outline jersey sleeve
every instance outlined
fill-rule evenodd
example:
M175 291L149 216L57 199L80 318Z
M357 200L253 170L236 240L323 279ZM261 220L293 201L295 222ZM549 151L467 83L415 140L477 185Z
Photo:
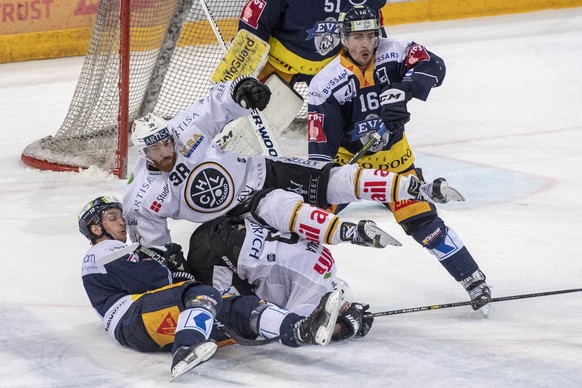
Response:
M406 50L403 64L405 73L402 82L412 82L412 87L413 97L425 101L427 100L429 94L433 87L437 87L441 85L444 79L446 72L446 67L443 59L428 50L423 46L412 41Z
M250 114L251 110L243 108L232 98L230 90L232 84L231 80L226 82L219 83L211 87L207 96L201 98L188 108L180 113L170 121L171 125L178 137L184 136L189 137L193 131L212 138L222 131L226 124L233 120Z
M321 80L316 77L310 84L307 100L308 104L308 147L309 159L328 162L332 161L337 153L343 136L343 128L344 124L341 106L332 93L328 90L326 98L325 88Z
M129 211L124 216L127 222L127 227L128 233L132 242L136 242L148 246L163 245L172 242L170 232L168 228L167 219L159 217L155 218L155 219L147 217L140 212L134 211Z
M239 19L239 29L244 29L256 35L265 41L269 41L273 29L279 25L284 15L287 4L287 0L249 0L242 10Z

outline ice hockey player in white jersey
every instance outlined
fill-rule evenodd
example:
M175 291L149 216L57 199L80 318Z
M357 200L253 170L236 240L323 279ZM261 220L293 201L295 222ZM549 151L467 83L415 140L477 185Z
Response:
M367 246L383 247L389 244L400 245L371 221L362 220L357 224L345 222L325 210L331 204L370 200L384 203L433 195L431 183L422 183L414 177L407 177L385 171L366 169L351 165L336 167L331 163L312 161L296 158L247 157L220 149L212 140L232 119L248 115L251 108L264 109L269 100L270 90L254 77L243 76L233 80L213 86L207 95L169 121L151 114L134 121L131 139L140 153L123 198L131 241L148 245L158 245L171 242L166 219L181 219L202 223L228 213L247 214L264 225L268 225L283 232L293 232L307 240L329 244L336 244L345 241Z
M348 284L336 276L337 268L331 251L324 245L300 239L297 235L270 230L247 219L224 216L202 224L191 235L188 253L187 270L199 281L213 286L220 291L222 295L244 295L255 294L262 299L273 303L300 315L309 315L315 309L323 295L336 289L342 290L342 305L332 339L342 340L357 336L365 336L369 331L373 322L373 317L366 313L370 305L353 302L353 294Z
M254 295L238 296L223 299L219 291L211 286L194 281L190 274L178 270L183 265L180 247L174 244L153 248L146 248L136 243L128 246L126 242L126 223L122 214L122 204L115 197L103 196L96 198L83 207L78 218L79 230L92 244L82 261L82 281L91 304L103 322L106 332L121 345L143 352L172 351L171 374L174 379L213 357L217 349L217 341L224 338L222 330L213 324L217 320L243 338L254 339L267 329L279 337L284 345L295 347L305 344L327 345L332 335L340 308L340 291L326 292L310 315L305 317L271 304L267 304Z

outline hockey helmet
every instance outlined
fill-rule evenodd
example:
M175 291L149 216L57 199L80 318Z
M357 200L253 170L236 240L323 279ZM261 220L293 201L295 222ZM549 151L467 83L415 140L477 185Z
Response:
M353 292L351 288L347 282L340 278L336 277L332 282L332 286L334 290L341 290L341 298L340 303L341 305L339 314L342 315L352 305L353 299Z
M172 131L166 120L159 116L150 113L145 116L134 121L132 127L131 139L133 144L138 150L139 154L147 157L145 154L145 149L150 146L162 140L169 139L173 141L173 136Z
M380 37L380 17L378 13L370 7L363 5L359 5L355 6L347 6L339 15L337 24L340 35L340 39L343 45L347 46L347 38L349 34L354 32L371 31L371 30L375 31L376 37Z
M102 196L96 198L83 207L78 216L79 231L90 240L96 238L90 229L92 225L101 225L103 212L109 209L114 208L123 211L122 204L115 196Z

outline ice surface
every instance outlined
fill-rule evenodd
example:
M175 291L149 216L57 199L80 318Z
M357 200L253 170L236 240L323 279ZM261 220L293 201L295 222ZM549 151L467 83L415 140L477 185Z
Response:
M428 102L411 101L412 119L406 131L427 179L444 176L468 198L465 203L439 206L442 217L461 237L487 275L495 296L582 287L582 256L580 252L582 208L582 8L517 15L392 27L388 34L417 41L444 58L448 69L444 85L432 92ZM0 277L0 387L70 387L74 386L157 387L169 385L170 354L143 354L120 347L106 335L83 290L80 275L81 259L89 244L77 230L76 217L83 204L100 194L122 194L125 183L97 170L75 173L43 172L27 168L19 160L22 149L32 141L56 132L65 116L82 63L81 57L0 65L1 140L0 233L3 249ZM307 346L294 350L275 343L260 347L231 346L219 349L215 357L171 385L215 387L243 386L298 387L580 387L582 383L582 294L570 294L497 303L487 320L467 307L379 317L367 337L325 347ZM412 241L380 206L370 204L349 206L342 215L349 219L372 218L404 244L378 251L349 245L332 247L341 276L351 284L357 301L370 302L373 312L465 300L467 295L434 258ZM170 223L175 239L185 245L194 225L183 222ZM302 136L291 132L287 145L301 156L306 154Z

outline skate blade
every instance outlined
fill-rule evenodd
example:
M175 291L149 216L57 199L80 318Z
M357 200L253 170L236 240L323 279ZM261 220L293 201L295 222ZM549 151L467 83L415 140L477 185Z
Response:
M175 365L172 369L172 376L169 381L172 381L177 378L183 375L195 367L209 360L215 353L218 347L215 342L207 342L201 344L195 349L194 353L190 355L184 360Z
M488 318L491 314L493 312L492 303L489 303L482 307L478 310L484 318Z
M316 343L322 346L326 346L330 342L335 326L339 312L341 299L340 294L341 290L336 290L331 293L327 301L325 306L325 310L328 314L328 319L324 326L320 326L317 330L315 338Z
M396 239L375 225L370 224L366 226L366 233L370 236L375 236L373 240L376 242L372 247L379 248L384 248L389 245L394 246L402 246L402 244Z
M441 191L447 200L448 201L465 201L464 197L459 191L454 188L450 187L446 181L441 183Z

